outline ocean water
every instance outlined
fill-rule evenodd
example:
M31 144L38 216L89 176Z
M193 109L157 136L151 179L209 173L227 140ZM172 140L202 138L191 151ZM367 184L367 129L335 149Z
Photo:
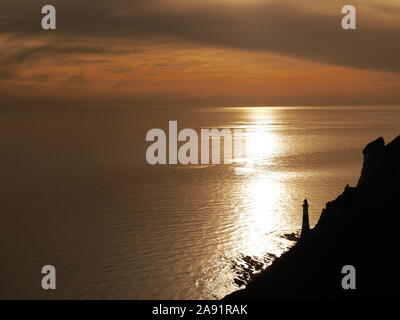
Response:
M77 111L0 113L1 178L0 267L0 298L115 299L217 299L239 288L243 283L234 280L263 268L294 243L283 235L300 230L303 198L307 198L310 204L310 223L316 223L326 202L337 198L346 184L355 185L362 167L362 148L370 141L382 135L387 142L400 134L400 107L377 106L373 107L315 107L184 109L142 109L126 111ZM178 120L178 129L225 128L246 130L246 156L231 165L173 165L151 166L146 161L146 149L151 143L145 141L146 133L153 128L163 128L167 133L169 120ZM41 290L41 267L47 264L55 265L57 272L57 289L52 291Z

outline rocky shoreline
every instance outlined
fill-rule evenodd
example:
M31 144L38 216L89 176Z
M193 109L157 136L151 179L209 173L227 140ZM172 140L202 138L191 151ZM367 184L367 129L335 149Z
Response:
M241 299L310 299L333 298L337 299L382 298L400 298L400 259L396 256L400 241L399 237L400 217L400 135L386 146L382 137L368 144L363 150L364 162L358 184L354 187L346 186L343 192L336 200L327 203L316 226L300 239L294 247L280 257L266 270L255 276L245 288L226 296L224 300ZM344 276L341 271L344 265L353 265L356 271L356 290L344 290L341 283Z

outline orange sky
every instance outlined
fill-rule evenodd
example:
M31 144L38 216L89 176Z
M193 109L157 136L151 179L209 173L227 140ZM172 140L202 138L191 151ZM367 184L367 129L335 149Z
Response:
M2 110L91 108L195 106L309 105L400 104L400 78L400 23L394 17L400 10L395 1L354 1L358 14L358 31L343 31L340 26L340 10L342 1L329 1L329 5L314 7L310 1L300 1L295 5L289 1L252 1L244 2L223 0L207 1L200 5L179 1L170 1L171 6L166 6L164 2L156 0L150 5L142 1L116 1L112 3L99 0L95 9L80 5L77 0L69 1L67 8L65 2L54 1L58 15L57 31L40 31L40 1L21 1L22 15L15 14L16 1L6 0L0 6L1 17L0 50L0 106Z

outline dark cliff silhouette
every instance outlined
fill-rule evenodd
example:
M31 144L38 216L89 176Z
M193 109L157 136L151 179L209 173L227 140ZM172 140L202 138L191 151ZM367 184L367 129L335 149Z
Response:
M346 186L344 192L334 201L327 203L316 226L308 232L293 248L276 260L270 268L255 277L246 288L228 295L225 299L318 298L337 298L341 299L364 298L400 298L400 292L400 160L400 136L386 146L382 137L368 144L363 151L364 163L358 183L355 187ZM356 270L356 290L343 290L341 283L344 276L341 272L344 265L353 265Z

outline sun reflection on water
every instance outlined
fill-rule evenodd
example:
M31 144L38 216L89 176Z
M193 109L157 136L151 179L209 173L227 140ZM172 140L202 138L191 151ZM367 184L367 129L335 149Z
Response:
M271 232L275 231L279 226L279 199L282 193L282 185L267 175L251 178L244 184L242 192L246 195L242 200L245 204L242 208L241 217L239 222L242 226L244 232L241 246L244 254L255 255L260 255L271 249L271 243L266 242L266 235Z
M245 136L246 136L246 141L245 139L246 147L245 146L247 162L249 164L267 160L270 159L277 153L279 145L278 144L278 138L274 132L268 126L263 124L264 125L257 125L247 128Z
M242 230L241 241L238 248L243 254L260 256L267 252L274 253L282 250L277 250L275 241L269 241L274 238L267 235L275 232L279 232L283 224L282 219L284 214L282 205L285 197L285 184L280 174L272 171L271 167L279 154L282 142L279 135L274 127L275 122L274 113L269 110L263 109L249 109L251 121L245 126L243 126L246 132L245 146L246 154L245 160L238 165L235 170L237 175L240 175L243 180L239 187L240 203L238 207L238 228Z

